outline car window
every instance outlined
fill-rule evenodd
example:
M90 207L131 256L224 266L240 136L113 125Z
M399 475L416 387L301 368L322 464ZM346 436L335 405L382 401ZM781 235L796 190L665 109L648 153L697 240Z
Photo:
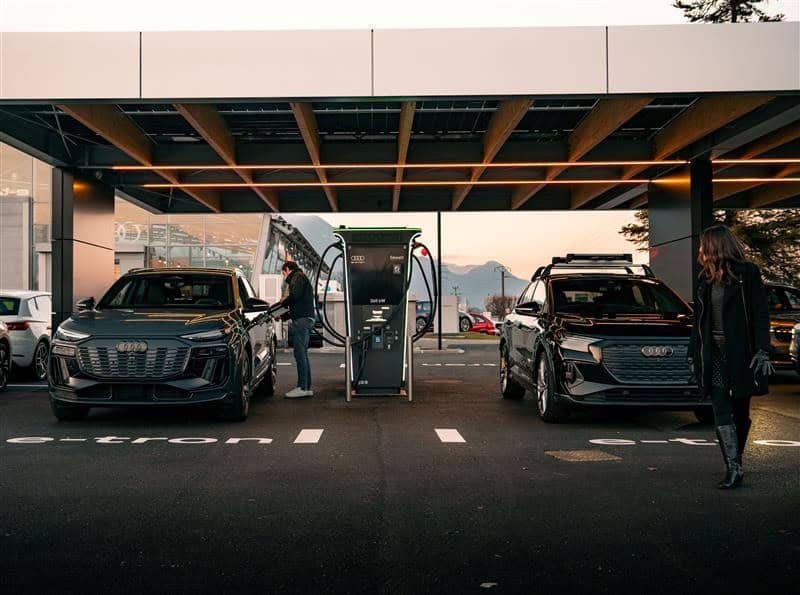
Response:
M29 316L34 319L39 319L40 315L38 309L35 298L31 298L26 301L28 310Z
M535 287L538 282L534 282L529 284L521 295L518 301L518 305L530 302L533 298L533 294Z
M789 308L792 310L800 310L800 290L785 288L785 294Z
M19 310L19 305L20 301L18 298L4 297L0 297L0 316L7 315L17 315Z
M531 301L537 303L540 307L543 306L546 300L547 286L545 282L539 282L536 286L533 293Z
M241 277L237 277L237 280L240 305L244 305L245 302L251 297Z
M233 301L232 288L229 276L198 273L166 273L162 274L147 274L124 277L114 284L98 305L98 309L115 308L186 308L215 309L232 307Z
M654 280L623 278L575 278L573 279L553 279L552 288L555 310L559 313L572 313L585 316L602 317L655 315L663 317L672 317L689 314L689 309L679 297L662 283Z
M781 288L773 287L767 287L767 296L769 309L773 312L779 312L785 310L783 291Z

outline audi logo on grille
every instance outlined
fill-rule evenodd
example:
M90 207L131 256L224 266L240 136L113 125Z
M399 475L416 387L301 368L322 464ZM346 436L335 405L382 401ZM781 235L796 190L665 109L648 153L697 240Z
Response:
M148 350L148 346L146 342L136 341L124 341L116 344L116 350L121 353L144 353Z
M662 358L671 357L674 353L673 347L668 346L646 346L641 348L641 352L644 357L653 358Z
M362 264L366 262L366 258L365 255L351 255L350 260L352 264Z

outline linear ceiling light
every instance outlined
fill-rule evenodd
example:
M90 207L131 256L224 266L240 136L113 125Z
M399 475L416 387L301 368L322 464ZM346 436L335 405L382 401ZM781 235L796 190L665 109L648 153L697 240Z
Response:
M722 178L713 180L714 183L787 183L800 182L800 177L771 178L757 177L741 177L739 178Z
M755 165L774 164L772 165L791 164L800 164L800 158L761 158L739 159L732 158L730 159L715 159L711 162L716 165L735 165L739 164L746 165L750 164Z
M201 169L206 170L231 170L235 169L252 170L294 170L333 169L464 169L480 167L493 168L512 168L579 167L615 167L638 166L668 166L685 165L690 162L683 160L662 161L648 160L640 161L592 161L570 162L566 161L502 162L483 163L479 162L455 163L353 163L321 164L317 166L310 164L279 164L233 165L218 164L208 165L155 165L151 166L133 165L118 165L111 168L116 171L183 170Z
M481 180L475 181L463 180L401 181L363 181L319 182L256 182L251 184L245 183L155 183L141 184L142 188L248 188L255 187L278 188L303 187L322 187L326 186L343 187L380 187L407 186L463 186L467 185L484 186L501 186L529 184L563 185L586 184L636 184L649 183L649 179L590 179L586 180Z

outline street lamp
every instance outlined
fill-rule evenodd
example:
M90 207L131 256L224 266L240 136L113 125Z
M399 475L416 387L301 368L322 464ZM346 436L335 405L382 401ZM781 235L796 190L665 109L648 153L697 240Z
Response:
M501 303L503 310L501 320L505 318L505 277L508 272L504 265L499 265L494 267L494 271L500 271L501 291Z

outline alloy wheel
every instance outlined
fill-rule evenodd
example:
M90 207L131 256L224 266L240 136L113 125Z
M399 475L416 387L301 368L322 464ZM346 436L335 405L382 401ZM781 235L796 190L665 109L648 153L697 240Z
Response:
M34 371L36 379L37 380L41 381L47 378L47 371L49 350L48 345L44 342L40 342L37 346L34 356Z
M537 374L536 392L537 394L537 404L540 415L544 415L546 413L548 405L548 388L546 374L546 365L544 357L540 358Z

